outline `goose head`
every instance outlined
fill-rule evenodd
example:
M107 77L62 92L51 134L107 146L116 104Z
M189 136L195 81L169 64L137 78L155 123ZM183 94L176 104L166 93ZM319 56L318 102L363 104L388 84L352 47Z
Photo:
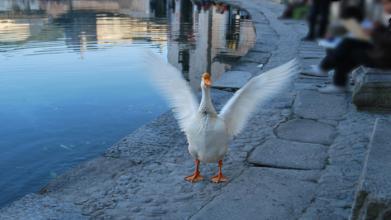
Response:
M201 82L201 87L202 95L199 111L205 114L210 113L208 114L216 115L216 112L214 107L212 103L211 96L210 92L211 93L210 89L212 85L212 81L211 76L209 73L205 73L202 75Z
M205 73L202 75L201 86L202 87L207 87L207 88L211 87L212 83L212 81L210 73Z

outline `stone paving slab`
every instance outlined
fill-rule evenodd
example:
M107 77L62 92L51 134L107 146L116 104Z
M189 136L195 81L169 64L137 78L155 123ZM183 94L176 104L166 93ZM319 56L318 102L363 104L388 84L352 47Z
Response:
M343 118L347 111L347 101L344 95L322 94L317 91L313 90L304 90L299 92L295 101L294 106L294 110L295 114L301 117L309 119L331 119L338 120Z
M267 166L280 168L301 169L323 169L325 165L327 157L327 147L317 144L302 143L283 140L276 139L272 139L263 144L254 150L251 154L248 160L249 162L259 166Z
M357 71L355 75L355 84L353 92L353 101L356 106L360 109L380 111L379 110L391 111L391 70L382 70L371 68L364 68L364 67L359 69L362 71Z
M299 78L298 76L299 82L300 80L303 81L310 81L316 83L320 82L324 82L328 81L329 76L325 77L320 77L305 75L305 71L304 69L303 72L304 74L300 74Z
M230 70L235 71L242 71L249 72L253 74L257 74L261 69L262 68L256 67L260 64L259 63L251 62L245 61L247 62L242 61L244 62L239 62L241 63L235 66Z
M391 129L391 120L385 120L377 119L370 145L368 151L368 155L365 162L364 172L361 178L361 182L357 191L351 219L353 220L366 219L391 219Z
M243 57L242 56L241 61L248 62L254 62L260 64L268 63L267 62L271 54L270 52L262 52L251 50L247 55Z
M316 199L312 204L299 219L300 220L348 220L347 216L349 215L349 208L337 207L336 206L339 202L339 200L334 200ZM322 207L322 209L319 209L315 207Z
M228 71L223 74L220 79L214 82L213 85L214 88L225 88L238 89L245 85L252 76L253 75L249 72L243 71Z
M247 219L256 219L260 220L267 219L279 220L296 219L300 216L305 209L310 203L314 196L316 189L316 182L319 172L315 171L282 170L266 168L249 168L236 180L234 184L227 186L222 194L214 199L210 203L190 219L224 219L228 220Z
M317 89L324 87L326 84L327 86L327 80L315 80L307 78L298 78L295 83L295 88L296 86L297 90L319 90Z
M307 53L309 54L302 54L301 57L303 59L308 59L312 60L314 59L318 60L323 58L325 55L323 54Z
M87 217L82 215L78 207L72 203L67 203L63 201L59 201L58 199L52 197L37 195L39 194L29 194L22 198L19 202L12 205L13 208L4 208L0 213L0 220L41 220L56 219L52 216L61 216L61 219L77 220L81 220L88 219ZM61 203L61 205L57 204Z
M336 135L336 129L330 125L312 120L302 119L294 119L287 122L281 124L275 131L278 137L288 140L297 141L305 143L313 143L317 144L330 145L333 141Z
M362 169L370 134L376 117L385 117L380 115L357 112L351 102L349 94L345 97L347 104L347 114L338 121L321 119L322 122L335 126L337 130L337 135L333 143L329 148L328 154L329 158L325 168L322 173L322 177L318 181L318 185L317 194L314 200L299 219L302 220L311 220L315 219L320 220L344 220L348 219L350 214L355 192ZM296 82L296 87L298 90L307 89L313 89L312 87L321 85L321 79L318 82L307 79L301 79ZM302 42L299 54L303 54L302 51L317 51L323 49L316 45L307 44L306 42ZM311 64L318 64L318 62L305 60L302 64L304 71ZM323 81L328 83L332 81L330 77L324 77Z
M325 52L324 50L307 50L299 52L299 54L303 59L303 57L305 58L307 56L324 57L326 53Z
M321 61L322 59L320 58L318 59L302 59L302 64L304 67L308 67L312 65L318 65Z

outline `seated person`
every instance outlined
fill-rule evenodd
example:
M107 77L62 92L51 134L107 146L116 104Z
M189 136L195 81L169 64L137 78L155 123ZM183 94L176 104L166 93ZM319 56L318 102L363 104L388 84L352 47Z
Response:
M346 20L353 19L359 22L361 22L361 24L364 29L368 29L368 23L365 19L364 21L363 15L360 8L356 6L348 6L343 9L343 11L341 17L342 20L336 20L332 22L329 26L327 34L325 38L323 39L319 39L318 41L319 45L327 49L335 49L342 40L347 35L349 34L347 29L346 28L343 23L343 20Z
M382 0L382 2L385 14L386 25L379 23L374 23L372 26L367 24L357 36L352 36L344 38L335 49L329 50L325 58L322 60L318 70L311 73L307 73L307 75L318 76L327 76L327 72L334 69L333 84L320 89L318 90L323 93L337 93L344 92L348 82L348 74L356 68L362 65L370 67L387 69L391 69L391 20L390 16L391 12L391 0Z

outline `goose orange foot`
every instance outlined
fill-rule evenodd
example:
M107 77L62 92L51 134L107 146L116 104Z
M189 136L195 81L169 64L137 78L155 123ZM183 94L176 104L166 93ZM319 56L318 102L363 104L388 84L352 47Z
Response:
M219 183L228 181L228 180L222 173L222 167L223 165L222 160L219 160L218 162L219 172L218 170L218 175L217 175L213 177L212 177L211 181L215 183Z
M199 166L200 162L199 160L195 160L195 170L193 175L185 177L185 180L190 182L193 183L200 181L202 181L204 178L200 175Z
M221 173L219 173L219 174L213 177L212 177L211 181L214 183L220 183L228 181L228 179Z
M204 179L203 176L201 176L199 172L194 173L193 175L185 177L185 180L190 182L193 183L200 181L202 181Z

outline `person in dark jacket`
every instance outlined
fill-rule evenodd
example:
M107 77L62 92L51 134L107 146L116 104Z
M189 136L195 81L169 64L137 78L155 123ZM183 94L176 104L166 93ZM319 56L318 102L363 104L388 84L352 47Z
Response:
M373 29L366 32L369 36L369 41L351 38L346 38L340 42L340 44L334 49L328 51L326 57L321 62L319 71L307 74L307 75L318 76L327 76L329 70L334 70L333 84L320 89L318 90L323 93L337 93L344 92L348 82L348 76L351 71L360 66L365 66L384 69L391 69L391 19L389 18L387 26L376 22ZM391 14L391 0L382 0L384 10L386 14Z

